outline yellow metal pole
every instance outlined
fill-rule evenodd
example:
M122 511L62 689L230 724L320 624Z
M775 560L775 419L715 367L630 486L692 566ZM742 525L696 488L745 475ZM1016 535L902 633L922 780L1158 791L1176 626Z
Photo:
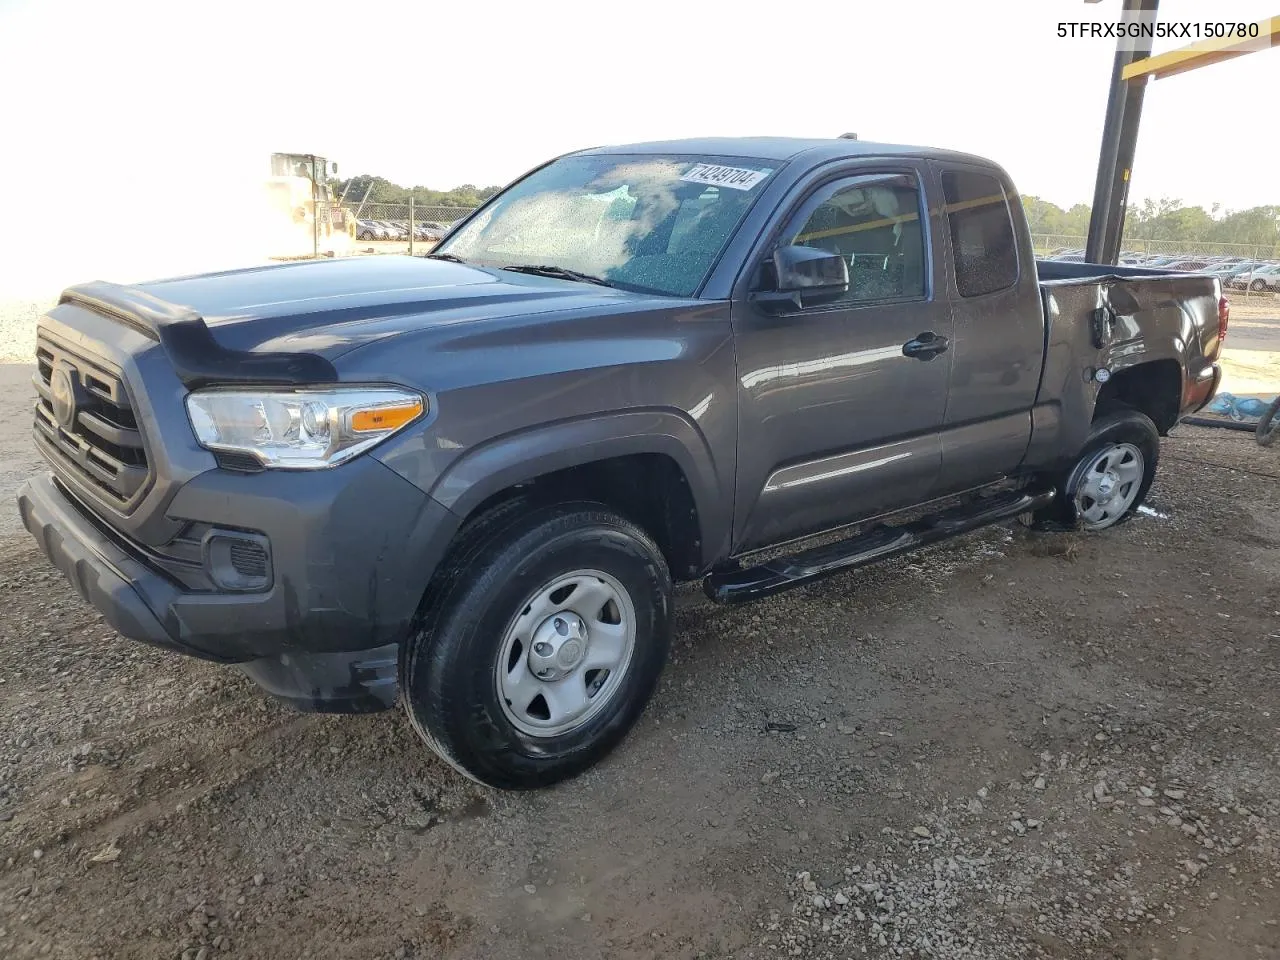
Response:
M1134 61L1123 68L1122 76L1125 81L1148 76L1154 79L1172 76L1256 51L1280 47L1280 16L1273 16L1250 25L1242 24L1246 29L1235 36L1206 39L1184 47Z

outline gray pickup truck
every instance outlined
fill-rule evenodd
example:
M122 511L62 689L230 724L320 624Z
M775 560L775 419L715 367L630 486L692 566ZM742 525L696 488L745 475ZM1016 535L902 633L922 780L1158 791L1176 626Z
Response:
M371 257L288 264L125 286L98 282L69 288L39 324L34 437L51 471L26 483L17 499L26 527L84 597L124 636L240 667L267 690L306 709L366 711L401 703L425 742L465 775L500 788L544 786L587 768L618 743L646 706L667 656L675 581L699 580L715 602L750 600L1017 516L1042 526L1103 530L1131 516L1151 486L1162 434L1213 397L1229 312L1217 278L1108 266L1036 263L1018 195L1002 169L972 155L855 141L758 138L653 143L577 151L534 169L453 228L428 258Z

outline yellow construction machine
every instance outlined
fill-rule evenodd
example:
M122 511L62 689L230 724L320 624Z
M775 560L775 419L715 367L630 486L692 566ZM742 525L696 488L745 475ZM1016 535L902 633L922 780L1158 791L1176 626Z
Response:
M271 174L267 181L269 217L268 222L270 256L277 258L296 258L343 255L351 252L356 236L356 224L353 216L341 206L335 194L333 177L337 175L337 164L313 154L273 153L271 157Z

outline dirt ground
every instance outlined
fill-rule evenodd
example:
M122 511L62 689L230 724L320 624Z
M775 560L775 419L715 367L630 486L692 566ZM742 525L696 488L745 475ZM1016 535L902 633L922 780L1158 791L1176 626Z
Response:
M861 956L1238 960L1280 956L1280 451L1260 449L1246 433L1182 426L1167 441L1149 512L1104 535L1041 535L1006 526L741 609L715 608L691 588L679 596L676 645L660 691L636 730L610 759L576 781L539 793L498 793L469 784L431 757L397 712L361 717L306 716L277 705L236 672L118 639L9 522L0 545L0 957L208 960L216 958L841 958ZM31 469L25 368L6 369L0 394L0 482Z
M1225 375L1221 389L1242 397L1253 396L1271 398L1280 390L1280 318L1280 297L1252 295L1231 292L1231 317L1228 337L1223 352Z

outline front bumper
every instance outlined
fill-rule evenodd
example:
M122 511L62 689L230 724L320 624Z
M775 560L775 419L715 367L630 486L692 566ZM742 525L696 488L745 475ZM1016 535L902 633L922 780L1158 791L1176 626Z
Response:
M241 476L218 470L199 476L180 491L170 508L181 516L261 531L272 541L273 580L269 590L253 593L189 590L148 560L148 556L66 492L50 475L33 478L22 486L17 499L23 522L50 560L114 629L126 637L213 661L237 664L268 691L306 709L360 711L388 706L395 701L395 660L429 580L457 525L449 511L373 459L363 458L339 469L303 475L277 472Z

